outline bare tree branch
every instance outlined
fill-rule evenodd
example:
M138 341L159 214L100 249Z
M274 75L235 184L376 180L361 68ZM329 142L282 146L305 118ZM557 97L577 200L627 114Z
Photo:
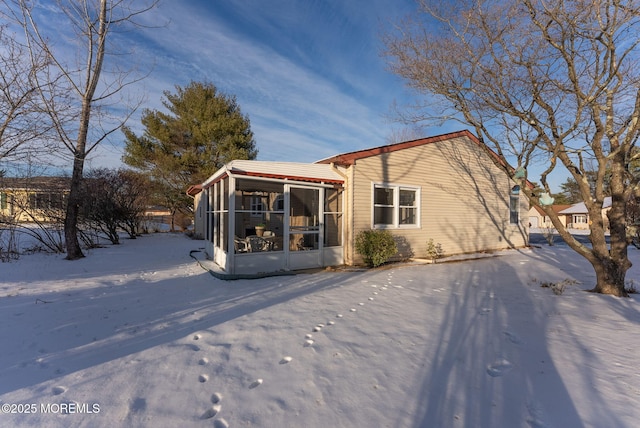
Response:
M634 2L577 0L546 2L538 0L463 0L455 3L430 0L419 0L423 14L403 22L395 33L385 35L386 54L392 71L404 78L409 86L438 103L446 114L432 114L430 110L422 110L413 115L414 120L440 120L450 116L473 128L478 136L497 153L502 165L511 157L517 159L518 165L528 168L543 161L545 165L539 178L544 189L549 193L548 176L558 168L564 168L576 182L591 219L590 249L575 240L551 209L540 202L540 195L523 188L531 203L542 207L565 240L594 266L597 278L596 291L624 296L624 276L630 265L627 255L626 227L624 214L626 203L638 186L638 175L629 173L628 166L640 133L640 40L637 36L640 29L640 4ZM606 182L613 203L607 215L603 214ZM595 186L591 185L587 176L590 167L595 169ZM609 247L605 236L607 222L610 226L611 242Z

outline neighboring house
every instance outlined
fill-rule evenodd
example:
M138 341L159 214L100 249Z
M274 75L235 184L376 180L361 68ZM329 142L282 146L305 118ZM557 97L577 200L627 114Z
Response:
M68 194L70 179L63 177L40 177L22 178L2 177L0 181L0 216L19 222L45 222L63 218Z
M580 202L575 204L564 210L558 213L568 217L568 228L577 229L589 229L590 220L589 215L584 202ZM608 230L608 220L606 213L611 209L611 197L605 197L603 203L602 211L601 211L605 221L605 226Z
M529 220L529 227L534 228L554 228L550 218L540 207L536 206L532 206L529 210L528 214ZM551 207L553 211L557 214L561 223L566 227L571 221L571 216L569 215L560 214L558 213L572 206L567 204L565 205L552 205Z
M359 264L362 260L355 250L354 239L360 231L371 229L390 230L398 244L399 252L396 259L426 257L426 246L429 239L441 245L445 255L523 247L528 244L528 204L517 185L488 156L496 156L467 130L454 133L341 154L311 164L235 160L224 166L198 187L190 187L196 206L196 223L203 231L207 255L229 274L270 272L346 264Z
M201 203L200 199L202 195L202 185L199 184L190 186L187 190L187 195L191 196L194 200L194 220L193 237L196 239L204 239L205 225L205 219L204 204Z

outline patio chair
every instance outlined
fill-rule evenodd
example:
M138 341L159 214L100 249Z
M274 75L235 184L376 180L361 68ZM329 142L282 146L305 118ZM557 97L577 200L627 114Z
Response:
M263 238L258 236L251 236L247 238L249 246L249 251L256 252L269 251L271 246L270 242Z
M234 248L236 253L245 253L251 251L250 247L247 241L236 236L235 238L234 236Z

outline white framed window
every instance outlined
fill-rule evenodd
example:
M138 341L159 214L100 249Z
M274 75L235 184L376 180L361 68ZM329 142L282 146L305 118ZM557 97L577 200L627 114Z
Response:
M573 215L573 223L578 224L587 224L587 215L583 214L575 214L577 215Z
M520 186L516 185L517 186L513 186L510 192L509 204L510 218L510 224L518 224L520 219L519 206L520 197L519 196L520 190Z
M262 217L265 210L265 205L264 205L262 196L255 196L255 195L250 197L250 206L251 216L254 217Z
M372 212L373 228L415 228L420 227L420 217L419 213L420 199L420 187L389 184L383 183L374 183L372 187L372 197L373 203Z

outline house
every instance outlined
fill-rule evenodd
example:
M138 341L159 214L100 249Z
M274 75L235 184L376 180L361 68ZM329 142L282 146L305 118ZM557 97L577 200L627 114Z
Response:
M429 239L441 245L445 255L523 247L528 243L527 203L518 186L488 157L495 155L467 130L438 136L340 154L309 164L302 163L235 160L224 166L198 187L190 187L196 211L205 214L200 225L206 240L205 249L208 256L228 274L248 274L347 264L351 265L363 262L354 247L355 236L362 230L385 229L392 233L399 249L398 259L426 256L426 246Z
M0 178L0 216L16 222L42 222L57 221L64 217L70 179L65 177L38 176L25 178L5 177Z
M529 223L529 228L554 228L548 215L538 206L531 206L528 213ZM551 208L558 216L561 223L566 227L571 221L571 215L558 214L562 211L571 207L571 205L565 204L559 204L557 205L552 205Z
M193 236L196 239L204 239L205 225L205 219L204 204L201 203L202 189L202 184L191 185L187 190L186 194L194 199L194 213Z
M566 215L570 220L568 224L568 228L577 229L589 229L590 220L589 215L584 202L580 202L570 206L570 207L559 212L559 214ZM605 197L603 203L602 210L602 214L605 220L605 226L608 230L608 220L606 214L611 209L611 197Z

